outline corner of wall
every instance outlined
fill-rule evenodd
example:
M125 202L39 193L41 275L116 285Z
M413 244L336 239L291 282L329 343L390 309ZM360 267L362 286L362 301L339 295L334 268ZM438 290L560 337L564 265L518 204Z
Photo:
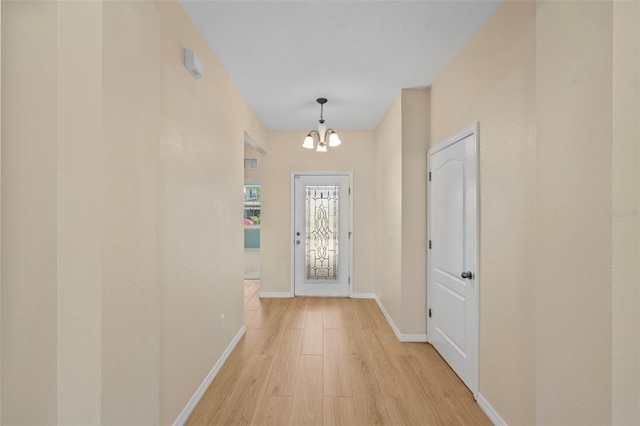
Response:
M402 217L402 91L399 92L375 130L376 150L376 164L375 185L377 189L376 196L376 232L375 277L375 293L385 307L390 317L398 324L402 323L401 304L401 279L402 263L401 259Z
M427 252L427 196L427 153L429 146L430 97L428 89L403 89L401 93L402 147L402 241L401 294L402 316L400 326L403 334L426 334L427 308L426 292L427 270L426 266Z
M638 287L640 280L640 221L636 218L640 207L640 100L640 4L636 2L614 2L613 47L613 185L612 220L613 224L612 319L612 424L640 424L640 291Z

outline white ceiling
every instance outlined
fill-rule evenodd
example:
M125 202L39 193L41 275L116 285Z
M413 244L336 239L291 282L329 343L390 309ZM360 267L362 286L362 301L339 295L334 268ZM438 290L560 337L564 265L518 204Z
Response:
M325 96L329 101L325 106L325 117L328 126L337 129L374 129L401 88L420 88L430 86L444 67L466 43L499 4L499 0L381 1L300 1L225 1L181 0L181 4L262 120L268 129L307 129L316 127L319 116L319 106L314 99Z

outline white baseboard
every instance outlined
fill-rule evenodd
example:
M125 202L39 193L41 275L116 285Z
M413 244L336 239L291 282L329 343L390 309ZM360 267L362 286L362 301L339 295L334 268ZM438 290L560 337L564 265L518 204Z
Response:
M376 298L375 293L354 293L349 297L356 299L374 299Z
M260 298L290 298L295 297L289 292L260 292L259 295ZM349 297L356 299L375 299L375 293L354 293Z
M260 292L259 295L260 298L292 298L293 296L294 295L289 292Z
M427 338L426 333L422 334L415 334L401 333L399 339L402 342L416 342L425 343L427 342Z
M195 407L202 397L236 346L246 332L246 326L243 325L233 339L206 377L175 421L174 421L173 426L183 426Z
M489 418L495 426L507 426L506 422L503 420L497 412L489 403L482 394L478 393L477 398L477 402L480 407L485 413Z
M404 342L427 342L427 338L426 334L407 334L401 333L395 324L393 320L376 294L374 299L384 315L395 334L399 341Z

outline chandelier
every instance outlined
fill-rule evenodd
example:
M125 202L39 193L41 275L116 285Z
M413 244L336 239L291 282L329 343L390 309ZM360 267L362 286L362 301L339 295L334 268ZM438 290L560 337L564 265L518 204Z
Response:
M321 108L319 124L317 130L311 130L305 138L302 146L308 149L312 149L316 148L316 152L327 152L327 145L331 147L336 147L340 145L341 141L336 132L332 129L328 129L323 118L323 105L328 102L326 98L319 98L315 101L319 103Z

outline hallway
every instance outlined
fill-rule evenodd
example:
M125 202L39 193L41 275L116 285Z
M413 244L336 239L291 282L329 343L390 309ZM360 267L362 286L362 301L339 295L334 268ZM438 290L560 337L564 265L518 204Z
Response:
M396 338L374 300L335 298L258 299L259 280L247 280L245 284L245 318L247 332L193 412L187 425L220 425L243 424L299 425L444 424L491 424L468 390L430 345L422 343L401 343Z

